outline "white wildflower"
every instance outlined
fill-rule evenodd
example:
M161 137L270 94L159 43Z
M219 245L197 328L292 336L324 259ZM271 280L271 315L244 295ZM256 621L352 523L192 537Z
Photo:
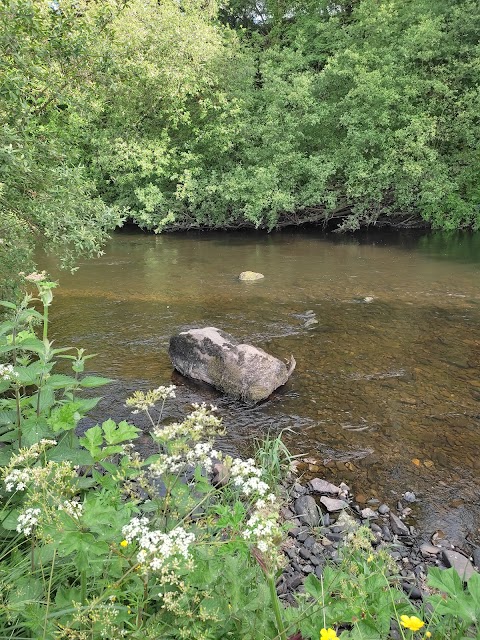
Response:
M5 478L4 482L5 484L5 488L7 492L18 491L24 491L31 480L31 475L30 470L26 469L12 469L9 474Z
M7 380L5 381L10 381L15 380L19 376L18 372L15 371L13 365L7 364L9 365L4 365L0 364L0 379Z
M38 523L38 517L42 511L38 508L27 508L23 513L19 515L16 528L17 532L22 533L26 536L30 535L32 533L33 529Z
M58 510L64 511L70 516L74 519L78 520L82 516L83 512L83 504L79 502L78 498L71 500L67 500L62 503L58 505Z
M240 488L243 494L248 497L256 494L262 497L268 492L269 488L268 484L261 479L262 471L255 463L253 459L242 460L237 458L230 461L230 473L234 485Z
M133 518L130 523L121 529L126 541L130 543L135 540L138 543L139 549L137 556L137 562L142 566L144 570L158 571L162 569L166 562L170 559L179 556L186 560L190 560L190 552L189 548L195 539L195 535L186 531L183 527L177 527L168 533L164 533L158 530L150 530L148 524L147 518Z

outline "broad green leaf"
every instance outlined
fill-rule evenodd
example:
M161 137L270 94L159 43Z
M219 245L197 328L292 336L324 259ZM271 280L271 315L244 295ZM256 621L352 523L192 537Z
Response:
M46 381L45 387L46 386L52 389L58 389L69 388L74 387L78 385L78 381L74 377L62 374L51 374Z
M95 408L102 398L100 397L93 397L91 398L76 398L75 402L77 403L79 412L80 412L84 415L94 408Z
M105 440L108 444L117 444L130 441L138 437L139 429L133 425L130 424L125 421L120 422L117 426L113 420L109 420L102 423L102 428L104 432Z
M13 410L0 410L0 425L2 425L15 424L16 422L17 412L16 411L12 409Z
M102 430L99 425L97 425L89 429L85 432L84 437L80 438L79 443L84 447L90 452L91 456L95 459L99 455L101 451L101 447L103 443L103 437Z
M113 379L96 376L87 376L80 380L80 386L84 388L93 388L106 385L114 381Z

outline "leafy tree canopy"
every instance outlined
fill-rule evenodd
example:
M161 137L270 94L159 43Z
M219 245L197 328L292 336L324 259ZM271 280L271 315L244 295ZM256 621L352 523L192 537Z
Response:
M79 252L97 253L107 233L127 216L146 229L252 226L270 228L287 223L336 221L344 230L382 221L406 225L423 221L437 228L480 228L480 135L480 5L474 0L232 0L219 4L214 0L2 0L0 7L0 261L12 272L27 262L33 238L42 237L68 264Z

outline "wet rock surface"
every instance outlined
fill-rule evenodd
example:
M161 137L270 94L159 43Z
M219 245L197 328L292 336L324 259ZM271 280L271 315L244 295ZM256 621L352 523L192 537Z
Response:
M279 359L252 345L239 343L234 337L214 327L205 327L185 331L171 337L169 345L169 355L175 369L185 376L210 384L230 396L254 404L269 397L275 389L285 384L295 368L295 359L291 357L288 366Z
M376 550L385 549L397 564L399 583L412 601L421 601L426 593L425 583L429 566L437 566L444 569L454 567L466 582L480 565L480 549L470 550L458 549L437 530L427 539L417 534L415 527L404 520L411 517L411 510L399 501L395 508L376 500L370 500L367 508L352 496L347 485L336 486L322 478L313 478L304 484L286 482L283 487L289 504L281 512L288 530L287 540L284 544L285 567L277 582L277 591L281 599L290 604L294 603L294 593L303 591L303 582L311 572L320 578L326 563L339 563L342 547L350 534L362 526L369 527L374 537L372 544ZM342 496L341 500L331 496Z

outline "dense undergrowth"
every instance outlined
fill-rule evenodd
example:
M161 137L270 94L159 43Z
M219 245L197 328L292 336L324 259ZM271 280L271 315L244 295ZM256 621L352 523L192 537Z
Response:
M77 435L78 423L100 400L83 392L108 384L109 379L84 373L89 357L83 350L53 347L48 330L48 314L55 284L46 280L44 274L31 274L26 278L37 288L38 298L26 297L21 304L2 303L8 315L0 325L0 353L4 363L0 365L0 637L43 639L155 638L224 640L299 639L307 640L414 638L448 638L452 640L479 637L480 577L476 572L465 587L454 570L431 569L427 580L431 594L420 607L413 606L401 588L396 565L385 550L374 551L368 529L360 528L351 534L337 566L325 566L321 578L309 575L294 607L285 608L276 595L275 582L283 566L283 550L288 536L278 514L287 494L279 488L289 472L289 455L279 438L269 438L259 446L255 460L234 459L214 449L215 436L223 430L215 408L198 404L180 424L163 418L165 403L175 398L175 387L166 385L150 391L138 391L126 400L126 410L145 413L150 423L153 455L144 461L136 454L134 443L140 431L128 421L107 420ZM71 374L55 372L61 359L71 363Z

